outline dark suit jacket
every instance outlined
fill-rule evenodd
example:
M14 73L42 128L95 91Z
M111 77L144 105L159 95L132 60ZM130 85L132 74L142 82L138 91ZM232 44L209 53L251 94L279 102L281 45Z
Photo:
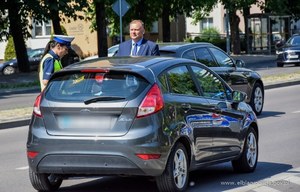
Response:
M157 44L151 41L144 39L143 39L139 50L137 54L139 56L147 56L156 55L160 55L159 52L159 48ZM119 48L117 53L116 56L130 56L132 47L132 40L127 40L119 45Z

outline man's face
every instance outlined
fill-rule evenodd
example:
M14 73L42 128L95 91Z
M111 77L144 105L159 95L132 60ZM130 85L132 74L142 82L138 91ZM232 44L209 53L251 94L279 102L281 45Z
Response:
M144 32L144 29L141 23L137 22L138 23L132 23L130 26L130 35L131 39L135 42L139 41L143 36Z

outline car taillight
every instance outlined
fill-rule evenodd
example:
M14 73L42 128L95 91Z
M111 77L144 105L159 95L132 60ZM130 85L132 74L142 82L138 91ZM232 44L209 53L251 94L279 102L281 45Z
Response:
M42 94L38 95L34 103L33 110L33 114L37 116L38 117L42 117L42 114L40 109L41 97Z
M162 154L136 154L136 156L144 160L159 159L161 155Z
M27 157L31 159L35 158L38 154L38 152L34 151L27 151Z
M148 92L146 96L143 100L138 109L137 118L146 116L157 112L162 109L164 105L163 98L163 97L159 88L157 84L154 84Z

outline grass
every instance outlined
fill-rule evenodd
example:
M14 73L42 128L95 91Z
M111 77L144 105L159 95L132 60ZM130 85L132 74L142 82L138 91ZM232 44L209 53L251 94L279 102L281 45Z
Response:
M22 88L27 88L37 86L39 86L39 82L38 80L36 81L30 82L16 83L12 84L6 83L0 83L0 89L7 89Z
M285 74L269 75L265 75L267 76L262 77L262 79L265 85L267 83L282 82L289 81L297 79L300 79L300 71L299 71L297 72L296 72Z
M28 118L30 117L32 113L33 107L23 107L25 108L20 108L5 110L0 110L0 123L2 122L6 122L12 120L19 119L23 119Z

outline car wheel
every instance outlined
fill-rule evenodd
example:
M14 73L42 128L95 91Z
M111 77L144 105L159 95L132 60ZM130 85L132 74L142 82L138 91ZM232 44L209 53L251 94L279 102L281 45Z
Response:
M2 73L3 71L3 75L10 75L16 72L16 69L14 67L10 66L6 66L3 70Z
M187 187L189 174L188 169L188 159L186 150L183 144L179 143L177 144L176 144L171 153L166 166L164 173L160 176L156 177L156 181L159 191L174 192L180 191L184 191Z
M285 65L282 63L277 63L277 67L283 67Z
M245 173L253 172L255 169L257 164L258 156L258 140L256 131L251 127L249 127L249 130L246 137L242 153L238 160L233 160L232 163L233 168L236 172Z
M264 95L262 85L258 83L255 83L253 88L252 93L250 104L250 105L255 113L257 114L255 115L260 115L262 111L264 102Z
M42 174L33 172L30 168L29 170L29 175L31 183L34 188L39 191L53 191L58 190L62 183L62 178L55 176L57 175L51 174Z

